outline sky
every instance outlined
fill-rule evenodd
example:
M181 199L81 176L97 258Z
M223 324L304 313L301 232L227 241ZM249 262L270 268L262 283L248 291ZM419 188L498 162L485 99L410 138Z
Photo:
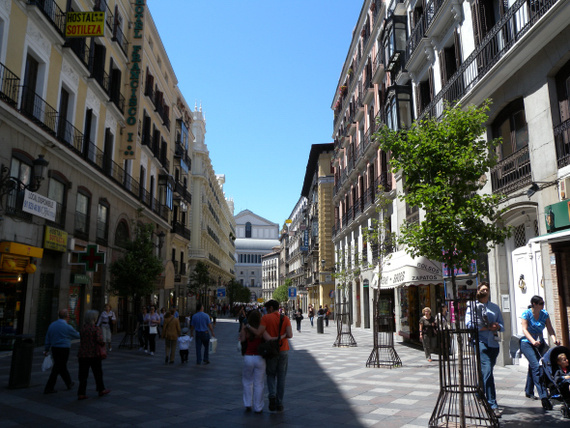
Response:
M332 102L362 4L360 0L147 0L147 4L178 80L178 86L190 107L201 106L206 119L206 140L215 174L225 174L224 194L235 201L234 216L246 209L282 227L301 195L311 144L332 143L333 125Z

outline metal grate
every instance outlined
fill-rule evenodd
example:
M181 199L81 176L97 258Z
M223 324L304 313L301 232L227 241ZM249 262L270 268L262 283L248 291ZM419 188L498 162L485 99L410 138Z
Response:
M515 247L516 248L522 247L526 245L526 237L525 226L526 225L522 224L520 225L515 227L513 235Z

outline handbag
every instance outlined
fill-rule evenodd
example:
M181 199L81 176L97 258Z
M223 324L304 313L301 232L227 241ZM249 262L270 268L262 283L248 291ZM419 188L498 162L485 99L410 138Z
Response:
M149 334L156 334L158 333L157 326L150 326L149 329Z
M106 345L104 344L102 345L98 343L96 348L97 356L100 360L103 360L107 358L107 354Z
M46 355L43 361L41 369L42 371L46 371L51 369L53 365L53 360L51 355Z
M270 359L278 357L279 355L281 339L280 340L281 333L281 329L283 322L284 315L280 315L280 320L278 332L279 339L274 339L267 341L262 342L258 347L257 351L259 355L266 359Z

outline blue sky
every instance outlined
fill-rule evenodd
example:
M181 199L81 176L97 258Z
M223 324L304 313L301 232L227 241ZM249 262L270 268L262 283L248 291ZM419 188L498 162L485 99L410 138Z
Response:
M206 141L215 173L226 175L225 197L234 198L235 214L246 209L282 226L300 197L311 144L332 143L333 112L330 107L362 4L361 0L146 0L178 80L178 84L189 105L201 104L206 117Z

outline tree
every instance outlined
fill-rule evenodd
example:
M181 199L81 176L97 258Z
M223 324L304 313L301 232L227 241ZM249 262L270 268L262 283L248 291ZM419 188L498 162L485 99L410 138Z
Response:
M288 289L291 285L292 281L289 278L285 280L284 284L283 284L275 289L273 293L273 299L281 303L287 302L289 300L288 293Z
M390 166L393 172L402 172L405 193L398 196L411 207L417 206L425 212L425 218L420 222L404 223L397 241L407 246L408 253L414 257L421 255L446 264L450 268L453 296L457 300L457 288L454 268L461 268L468 273L473 260L481 253L488 253L492 246L504 242L511 232L501 222L502 210L497 209L501 196L481 192L486 182L486 174L496 163L494 149L500 140L487 141L483 138L490 101L486 100L480 107L472 106L464 110L459 103L453 107L446 105L440 119L428 118L413 124L409 130L393 131L383 126L375 136L381 150L391 154ZM458 333L459 420L462 427L466 426L463 362L463 337ZM460 332L460 316L455 316L455 331ZM460 308L455 300L455 311Z
M197 295L197 301L201 302L206 308L209 302L207 301L209 288L213 283L213 281L209 273L209 268L203 261L198 261L194 269L190 275L189 279L189 283L187 288L189 292Z
M164 267L161 259L154 254L155 250L155 245L152 239L153 231L153 225L137 222L135 228L134 239L126 241L124 244L125 252L123 256L110 264L109 269L111 276L110 286L112 291L119 295L127 297L139 297L149 295L155 290L157 277L163 272Z
M440 120L430 118L414 123L408 131L395 132L383 126L375 137L381 149L392 154L390 165L393 172L402 172L405 192L398 197L412 207L416 206L425 211L425 218L420 222L404 222L397 241L407 246L407 251L414 257L421 255L443 263L450 267L459 267L468 272L473 261L481 252L488 253L494 245L504 242L510 231L501 222L502 210L498 210L501 195L480 193L486 183L485 174L497 163L493 148L498 144L499 140L488 141L483 138L490 102L486 101L481 107L472 106L464 111L459 104L454 107L446 106ZM455 294L455 277L451 276Z

